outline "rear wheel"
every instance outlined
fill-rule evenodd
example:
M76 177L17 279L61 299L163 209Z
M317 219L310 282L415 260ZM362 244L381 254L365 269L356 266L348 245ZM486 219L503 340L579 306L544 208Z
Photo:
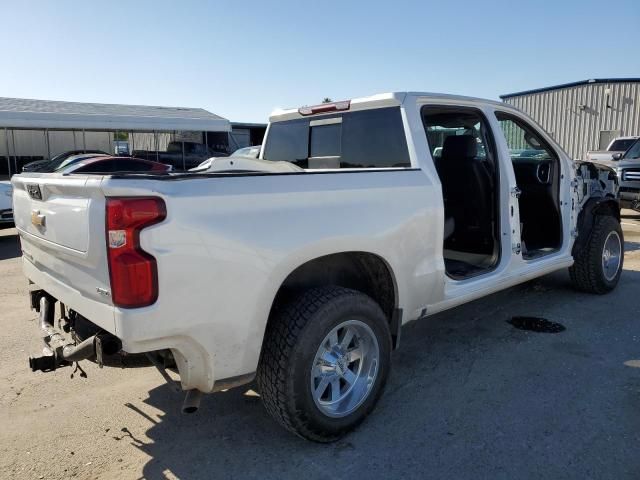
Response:
M369 297L359 292L339 287L325 287L309 290L273 315L267 332L257 376L258 386L267 411L287 429L306 439L322 442L334 441L359 424L374 407L384 387L390 366L391 340L387 319L378 305Z
M594 224L589 241L575 258L575 263L569 270L572 281L577 288L588 293L603 294L612 290L616 287L622 271L624 256L624 243L622 230L619 222L613 216L597 216L594 220Z

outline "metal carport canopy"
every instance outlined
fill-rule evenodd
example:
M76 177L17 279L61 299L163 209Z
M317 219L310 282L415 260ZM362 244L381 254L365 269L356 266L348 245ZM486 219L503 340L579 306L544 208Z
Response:
M0 128L51 129L74 130L81 129L90 130L171 131L175 130L192 131L227 132L231 130L230 122L226 119L200 108L168 107L70 102L24 99L0 97Z

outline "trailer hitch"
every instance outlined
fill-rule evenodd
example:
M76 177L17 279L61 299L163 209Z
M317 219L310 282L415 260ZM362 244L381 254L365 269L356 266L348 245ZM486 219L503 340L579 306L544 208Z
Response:
M75 362L94 357L101 363L103 355L112 355L121 349L121 343L118 338L106 332L101 332L93 335L78 343L70 340L59 330L55 328L53 320L56 300L47 295L40 295L38 305L40 327L43 333L44 346L42 357L29 357L29 366L33 372L38 371L47 372L56 370L57 368L69 366Z

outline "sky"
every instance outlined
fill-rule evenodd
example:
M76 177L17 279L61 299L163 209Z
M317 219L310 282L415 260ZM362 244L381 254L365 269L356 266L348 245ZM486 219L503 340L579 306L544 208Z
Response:
M57 1L0 0L0 96L73 101L192 107L203 108L237 122L266 122L272 109L320 103L324 97L340 100L391 91L423 91L460 94L495 99L501 94L593 78L640 77L639 44L640 0L553 0L521 1L465 0L415 1L395 0L391 2L338 0L232 1Z

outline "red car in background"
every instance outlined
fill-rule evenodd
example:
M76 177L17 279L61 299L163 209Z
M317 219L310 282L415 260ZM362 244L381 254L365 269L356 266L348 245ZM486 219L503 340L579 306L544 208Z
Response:
M57 173L69 174L70 173L104 173L127 172L143 172L163 173L170 172L173 168L172 166L157 162L131 157L101 156L86 158L68 165L63 166L55 171Z

